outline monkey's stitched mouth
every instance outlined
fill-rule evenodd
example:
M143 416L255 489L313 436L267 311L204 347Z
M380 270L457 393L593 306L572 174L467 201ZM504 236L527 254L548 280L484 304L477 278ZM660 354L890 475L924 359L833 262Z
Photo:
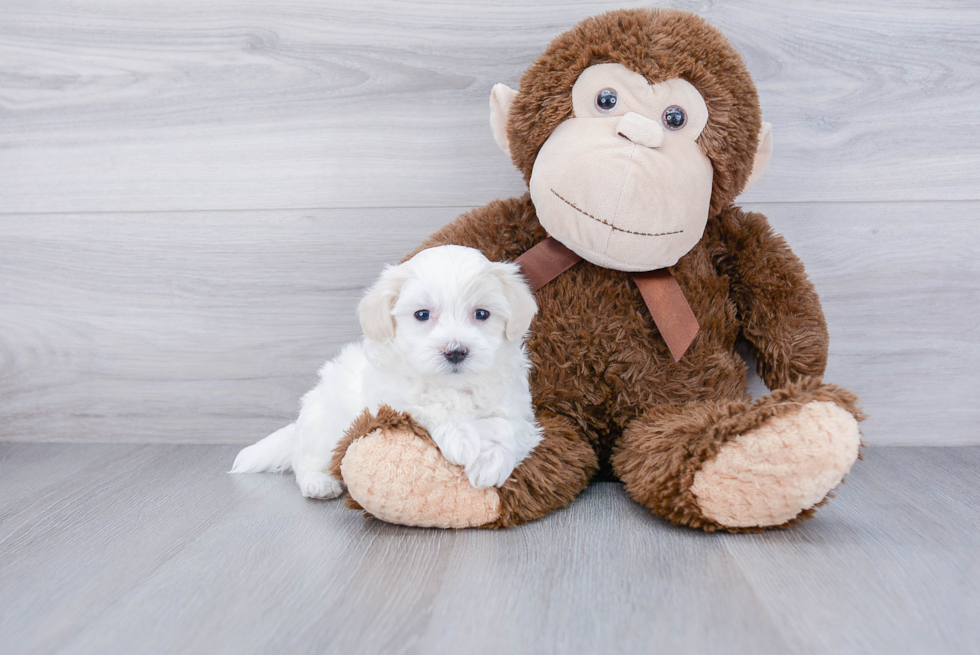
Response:
M596 217L584 211L571 202L560 195L552 187L551 192L562 201L577 211L589 218L599 223L609 227L613 230L640 236L657 237L682 233L684 230L679 230L670 232L658 233L644 233L620 228L606 221Z

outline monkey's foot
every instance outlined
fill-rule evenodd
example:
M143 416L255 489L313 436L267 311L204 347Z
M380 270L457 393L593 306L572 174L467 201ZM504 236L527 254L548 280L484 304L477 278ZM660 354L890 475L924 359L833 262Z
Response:
M347 486L350 497L348 505L391 523L422 527L457 528L475 527L491 523L500 517L500 496L495 488L477 489L471 485L461 466L451 464L446 460L423 428L406 416L387 407L381 407L376 417L365 412L352 426L335 452L332 466Z
M854 415L832 401L811 401L801 406L799 410L770 418L760 425L726 442L713 459L705 463L695 476L691 489L703 516L727 528L744 528L778 526L797 518L819 504L843 479L858 457L860 444L858 423Z

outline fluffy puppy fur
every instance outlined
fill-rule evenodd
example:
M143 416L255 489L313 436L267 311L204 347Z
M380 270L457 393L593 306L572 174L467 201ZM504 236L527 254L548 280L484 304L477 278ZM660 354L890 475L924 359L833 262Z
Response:
M336 358L325 363L319 372L320 383L303 397L299 419L237 454L232 473L293 470L304 497L331 498L343 493L344 483L328 471L333 450L355 418L366 408L375 413L382 404L408 413L428 431L448 461L460 465L475 487L501 486L541 439L541 431L535 422L528 382L529 364L522 341L538 308L516 264L490 262L479 250L451 245L424 250L399 266L389 266L359 304L358 313L365 336L362 341L347 345Z

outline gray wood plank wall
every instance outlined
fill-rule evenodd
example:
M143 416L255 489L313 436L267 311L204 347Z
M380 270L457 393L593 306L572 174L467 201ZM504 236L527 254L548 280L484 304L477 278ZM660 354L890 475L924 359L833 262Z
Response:
M468 208L524 192L521 178L493 143L487 123L488 89L499 80L516 87L521 73L553 37L581 18L631 2L501 2L480 5L382 1L197 2L9 0L0 5L0 440L248 443L291 418L319 363L358 332L352 309L383 263L397 260L429 233ZM807 264L824 302L833 340L827 379L858 391L871 418L863 429L868 444L980 443L976 396L980 375L980 8L976 2L759 2L665 3L698 12L725 31L742 53L758 84L764 115L774 126L776 151L768 173L742 200L751 209L764 212Z

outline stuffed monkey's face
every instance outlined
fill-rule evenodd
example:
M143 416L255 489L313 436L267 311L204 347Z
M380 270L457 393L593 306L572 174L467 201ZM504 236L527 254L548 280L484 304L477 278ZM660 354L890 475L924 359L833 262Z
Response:
M583 71L572 88L574 116L560 124L541 147L533 166L529 187L540 223L549 233L585 259L603 267L632 272L651 270L671 266L699 242L707 220L712 190L713 166L696 141L709 120L706 105L700 93L688 82L677 78L654 84L620 64L596 64Z

